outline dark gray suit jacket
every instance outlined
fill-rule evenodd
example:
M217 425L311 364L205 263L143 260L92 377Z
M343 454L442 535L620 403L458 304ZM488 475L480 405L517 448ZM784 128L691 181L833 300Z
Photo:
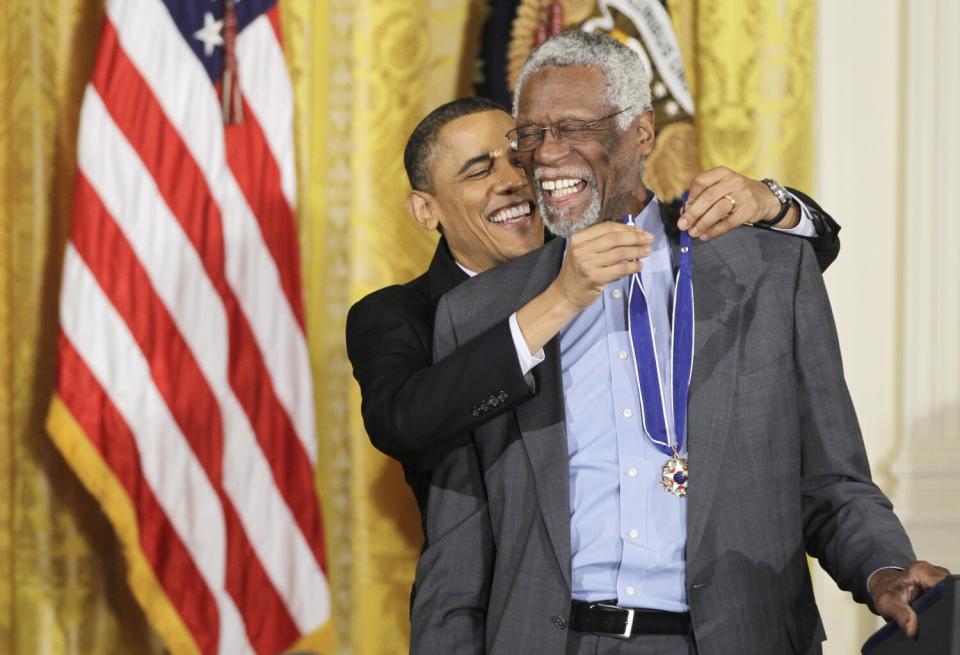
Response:
M812 592L805 551L817 558L842 588L866 603L866 579L878 567L909 564L914 558L907 536L886 498L872 482L860 430L844 380L836 331L821 275L808 243L759 230L739 229L715 241L694 243L693 257L696 306L695 355L689 402L688 452L691 472L686 551L686 591L699 652L703 655L818 652L824 634ZM561 375L556 340L546 347L547 360L535 369L536 395L531 400L476 430L473 442L453 452L433 473L427 525L427 547L418 565L410 651L417 653L563 653L570 606L570 498ZM558 274L565 241L557 239L531 254L465 282L440 301L435 328L435 356L445 356L540 293Z

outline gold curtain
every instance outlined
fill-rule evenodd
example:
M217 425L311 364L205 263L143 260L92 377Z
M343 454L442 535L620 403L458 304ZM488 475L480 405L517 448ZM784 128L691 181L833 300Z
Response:
M813 95L816 17L816 2L812 0L668 0L685 60L687 75L694 92L700 158L703 168L725 165L755 178L771 177L803 190L812 190L813 142Z
M375 654L406 652L409 589L420 538L416 511L398 468L370 448L359 417L359 399L343 349L344 315L352 302L373 289L412 278L424 270L435 241L405 217L401 153L405 136L431 107L468 91L477 32L483 17L483 0L281 0L286 50L296 93L301 238L321 456L317 480L324 507L333 609L340 653ZM29 653L159 653L164 650L126 588L120 552L105 519L52 446L42 427L54 374L57 295L72 192L78 112L102 20L102 0L6 0L0 8L0 174L0 652L21 655ZM806 189L810 183L814 6L801 0L670 0L695 95L702 164L727 164L756 176L771 175Z
M126 586L120 552L105 519L53 447L42 427L54 379L57 295L72 194L77 121L81 96L90 71L103 5L75 0L36 2L17 0L0 4L0 150L0 427L0 590L0 651L16 655L31 653L157 653L162 652Z
M302 226L309 337L314 366L321 460L319 479L324 506L331 571L335 625L341 651L372 655L407 652L408 606L416 559L422 539L417 510L399 466L373 449L362 427L359 396L344 350L345 315L350 305L369 291L414 278L425 270L437 239L416 227L405 211L406 182L402 166L402 150L407 136L423 115L442 102L469 92L472 54L483 4L464 0L418 0L400 3L387 0L329 0L313 5L310 25L293 30L295 34L310 36L299 43L288 42L288 56L310 68L294 72L298 95Z

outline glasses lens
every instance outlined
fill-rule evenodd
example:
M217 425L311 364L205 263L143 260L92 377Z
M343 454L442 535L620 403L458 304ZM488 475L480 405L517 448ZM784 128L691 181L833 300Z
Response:
M554 124L553 128L555 133L561 141L574 143L575 142L581 142L588 139L590 134L594 131L594 123L590 123L580 120L564 120Z

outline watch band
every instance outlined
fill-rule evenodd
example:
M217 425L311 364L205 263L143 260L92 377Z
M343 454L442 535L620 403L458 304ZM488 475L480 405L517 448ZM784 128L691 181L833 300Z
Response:
M764 178L762 181L771 191L781 204L780 211L771 219L753 222L756 225L761 225L767 227L774 227L783 220L793 203L792 197L783 186L776 181L770 178Z

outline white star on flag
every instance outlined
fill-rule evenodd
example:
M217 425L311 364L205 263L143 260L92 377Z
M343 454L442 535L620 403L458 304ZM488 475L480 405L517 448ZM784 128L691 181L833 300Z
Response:
M205 12L204 19L204 26L199 30L195 32L194 37L204 43L204 53L206 57L211 56L216 46L222 46L224 43L221 33L223 25L223 20L215 20L211 12Z

